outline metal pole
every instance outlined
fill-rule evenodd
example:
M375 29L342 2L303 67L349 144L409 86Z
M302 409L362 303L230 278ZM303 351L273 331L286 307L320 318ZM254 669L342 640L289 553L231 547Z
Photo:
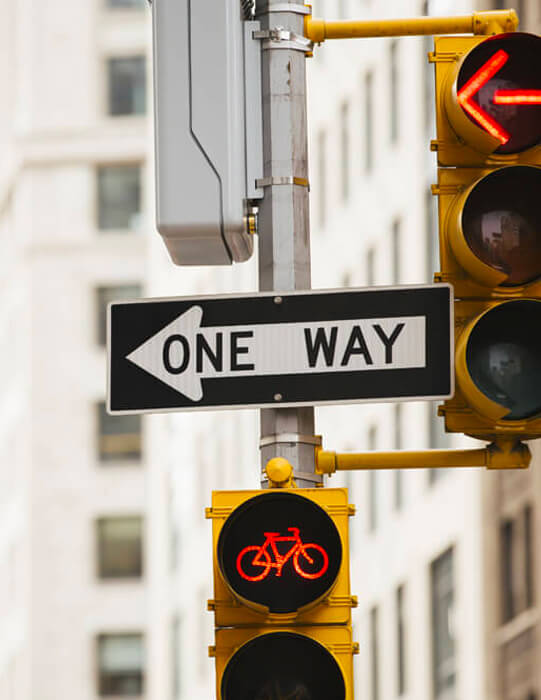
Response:
M264 195L259 212L259 291L291 291L311 288L308 183L305 51L303 47L304 23L304 8L300 0L256 0L256 15L267 38L262 37L262 76L264 164ZM315 445L318 441L314 434L314 409L310 407L265 409L260 412L262 484L267 483L264 467L268 460L277 456L285 458L293 465L297 486L310 487L323 480L321 476L315 474ZM279 28L285 31L271 32Z

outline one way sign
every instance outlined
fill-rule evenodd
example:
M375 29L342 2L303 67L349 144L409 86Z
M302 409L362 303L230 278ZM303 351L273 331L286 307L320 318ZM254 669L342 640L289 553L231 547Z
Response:
M448 284L413 287L343 290L150 300L111 303L108 318L108 409L112 414L219 408L267 407L370 401L448 398L453 391L451 313L451 289Z

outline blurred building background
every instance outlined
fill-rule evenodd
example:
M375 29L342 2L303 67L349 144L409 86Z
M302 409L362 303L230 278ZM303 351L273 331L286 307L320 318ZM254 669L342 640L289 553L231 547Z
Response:
M256 290L256 260L228 269L179 269L171 264L153 223L150 14L146 0L2 1L0 29L0 319L1 394L0 399L0 700L93 700L129 697L141 700L207 700L214 697L214 668L205 651L212 640L212 616L205 611L211 588L210 527L203 517L212 489L257 487L259 478L258 417L254 411L110 417L105 412L105 312L107 301L124 298L225 293ZM353 618L361 652L356 659L356 696L370 700L541 700L541 565L536 550L541 534L540 450L534 446L535 460L529 472L489 474L477 469L335 475L329 485L347 484L358 513L352 521L352 589L361 602ZM435 180L435 158L428 148L434 133L433 72L425 57L433 42L429 37L325 43L308 63L313 288L430 282L437 267L436 205L428 187ZM318 408L317 429L330 449L422 448L465 443L465 439L445 435L435 406L424 402ZM328 18L460 14L504 4L463 0L314 0L314 14ZM541 32L539 0L522 0L517 7L524 29Z

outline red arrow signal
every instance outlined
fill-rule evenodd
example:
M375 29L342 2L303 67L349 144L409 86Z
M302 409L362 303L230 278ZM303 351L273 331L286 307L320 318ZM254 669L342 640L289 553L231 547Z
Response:
M493 100L494 104L507 105L541 105L541 90L499 90L495 91Z
M504 145L510 138L510 134L494 119L472 99L475 94L498 72L509 59L509 54L503 50L500 49L470 78L458 93L457 96L459 103L468 114L490 134L496 138Z

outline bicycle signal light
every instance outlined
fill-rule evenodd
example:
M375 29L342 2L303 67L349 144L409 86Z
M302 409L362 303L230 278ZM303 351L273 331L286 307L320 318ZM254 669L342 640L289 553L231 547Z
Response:
M292 613L321 599L335 584L342 561L342 545L340 535L331 517L314 501L290 492L281 491L277 493L264 493L247 500L235 510L224 525L218 538L217 553L220 570L226 584L234 595L258 609L262 605L272 613Z
M314 700L353 700L353 655L359 648L352 642L351 609L357 601L350 594L349 569L348 520L355 510L348 502L347 489L298 489L285 485L261 491L215 491L207 515L213 520L214 598L208 605L215 615L215 646L210 649L216 661L217 700L251 700L257 698L307 698Z

